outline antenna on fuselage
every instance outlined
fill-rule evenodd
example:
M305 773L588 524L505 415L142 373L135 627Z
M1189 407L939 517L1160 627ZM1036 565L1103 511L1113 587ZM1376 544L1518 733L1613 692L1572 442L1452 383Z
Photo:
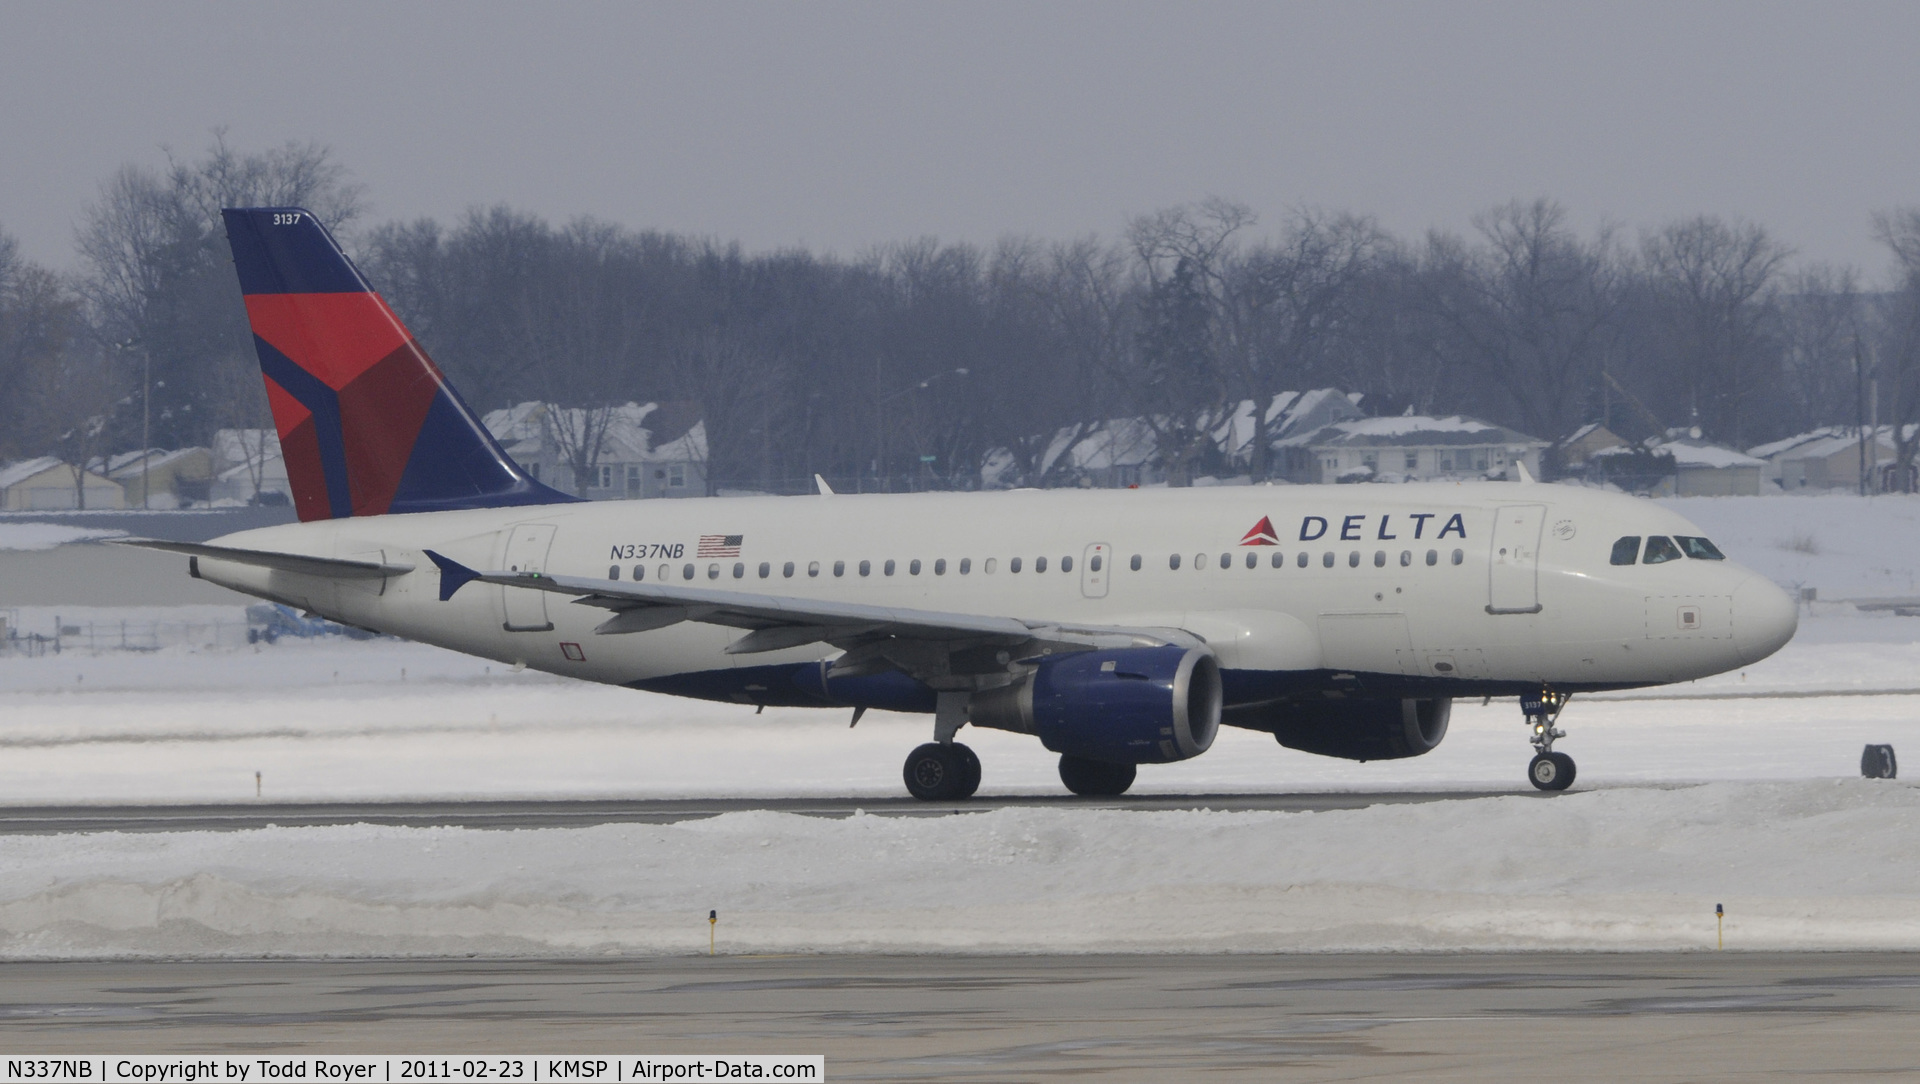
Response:
M814 477L816 483L818 494L822 496L833 496L834 492L822 475L816 473Z
M1513 464L1519 474L1518 481L1524 483L1533 483L1537 480L1530 474L1523 460L1514 459Z

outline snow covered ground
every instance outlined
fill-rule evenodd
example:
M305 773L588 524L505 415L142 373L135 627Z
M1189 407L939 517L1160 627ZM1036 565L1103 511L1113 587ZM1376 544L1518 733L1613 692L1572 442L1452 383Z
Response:
M353 827L0 838L0 957L133 954L644 953L702 951L708 908L720 910L723 951L1127 951L1712 947L1714 903L1726 904L1729 948L1920 948L1920 793L1906 783L1859 779L1861 744L1890 741L1920 764L1920 620L1819 603L1787 650L1745 671L1673 688L1577 698L1561 720L1581 769L1574 793L1542 800L1524 784L1525 732L1512 702L1457 704L1448 740L1429 757L1356 765L1284 750L1263 735L1231 730L1196 761L1142 769L1137 792L1189 794L1308 790L1497 788L1513 796L1327 813L1132 812L1046 807L956 817L816 819L758 811L681 824L511 831ZM581 684L404 643L319 640L264 646L0 658L0 803L252 802L257 771L269 800L900 794L899 760L930 731L924 718L871 713L850 732L845 714L713 705ZM1734 556L1787 583L1818 583L1822 598L1906 595L1920 552L1911 542L1920 504L1904 498L1674 501ZM989 794L1058 794L1054 758L1028 738L969 730ZM234 619L237 607L102 610L20 607L17 624Z
M87 528L40 522L0 522L0 551L35 551L51 549L69 543L123 536L126 532L114 529Z

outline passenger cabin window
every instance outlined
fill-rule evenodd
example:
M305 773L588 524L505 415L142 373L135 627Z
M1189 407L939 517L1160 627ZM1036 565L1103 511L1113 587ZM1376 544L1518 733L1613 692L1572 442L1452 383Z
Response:
M971 569L971 558L962 558L959 563L958 568L959 574L966 575L970 573Z
M845 570L845 562L842 560L836 560L833 566L833 576L840 577L844 576Z
M1093 572L1098 572L1102 570L1103 564L1103 559L1101 555L1096 554L1089 559L1089 570ZM1067 566L1070 571L1070 564ZM1070 558L1066 559L1070 562Z
M1141 554L1134 554L1130 560L1130 567L1132 571L1140 571L1143 564L1143 559Z
M770 564L766 562L761 562L758 567L758 577L764 579L769 577L771 572L771 568Z
M620 579L620 568L617 566L610 566L609 573L607 579L616 581Z
M1451 555L1451 563L1457 566L1463 563L1464 557L1464 552L1460 549L1454 549Z
M1683 555L1679 547L1667 536L1648 536L1642 563L1650 564L1661 563L1681 559Z
M1063 556L1061 560L1060 567L1063 573L1072 571L1073 563L1071 556Z
M1284 554L1276 549L1271 556L1271 567L1275 569L1283 568L1285 563Z
M821 566L819 561L813 561L809 563L807 572L810 578L816 577L820 574Z
M1309 554L1305 551L1302 551L1298 554L1296 563L1298 568L1305 568L1309 566L1310 560Z
M1356 550L1350 551L1348 561L1349 567L1358 567L1361 562L1361 552Z
M859 562L858 569L859 575L863 577L870 576L872 567L870 560L863 560Z
M1334 567L1335 559L1335 554L1331 551L1324 551L1322 559L1323 567L1328 568Z
M883 568L884 575L889 576L894 576L896 569L896 563L892 558L885 561Z
M640 581L644 579L645 573L644 565L634 565L632 571L632 579L636 581Z
M1431 549L1426 552L1425 563L1429 566L1433 566L1437 564L1438 558L1438 554L1436 550Z
M983 564L983 573L991 575L997 570L997 558L986 558Z
M1258 561L1258 554L1252 551L1248 551L1245 556L1245 566L1249 569L1253 569L1257 567Z
M784 563L782 572L783 578L791 578L795 575L796 567L794 562L789 561ZM817 564L816 566L816 574L817 572Z
M1399 557L1399 564L1403 567L1407 567L1411 565L1413 556L1411 551L1402 551Z
M940 576L945 574L947 569L947 561L943 557L935 561L933 567L933 571L936 576Z
M683 580L693 580L695 576L695 567L693 563L688 563L683 566Z
M1636 563L1642 539L1641 536L1622 536L1613 545L1610 558L1610 564L1618 566L1628 566Z
M1048 566L1048 559L1043 556L1036 558L1034 567L1037 573L1042 573L1046 571Z
M1689 558L1712 560L1724 560L1725 556L1714 544L1704 537L1692 536L1675 536L1675 540Z
M1233 559L1231 552L1223 552L1220 556L1220 567L1223 569L1230 569L1232 565Z
M1180 554L1176 553L1170 555L1169 560L1169 568L1173 570L1178 570L1181 566L1182 559Z

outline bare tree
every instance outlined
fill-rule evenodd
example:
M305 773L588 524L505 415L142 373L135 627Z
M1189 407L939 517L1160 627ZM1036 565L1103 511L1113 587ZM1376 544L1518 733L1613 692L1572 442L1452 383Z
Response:
M1215 445L1215 435L1234 413L1236 371L1226 357L1239 346L1233 341L1229 314L1230 268L1238 236L1257 221L1250 208L1217 198L1196 205L1167 209L1135 219L1128 228L1128 240L1147 279L1138 338L1138 364L1122 370L1123 378L1130 376L1137 408L1154 433L1169 485L1190 486L1197 466Z
M1712 216L1701 216L1670 224L1644 240L1642 250L1666 332L1672 370L1684 381L1685 391L1704 428L1718 439L1744 446L1757 403L1771 391L1779 363L1779 345L1770 333L1777 280L1790 251L1755 224L1730 224Z
M1886 300L1876 368L1883 408L1891 425L1896 448L1895 466L1888 479L1892 487L1911 494L1920 488L1915 469L1916 456L1920 456L1920 207L1875 214L1874 225L1876 236L1895 257L1895 285Z

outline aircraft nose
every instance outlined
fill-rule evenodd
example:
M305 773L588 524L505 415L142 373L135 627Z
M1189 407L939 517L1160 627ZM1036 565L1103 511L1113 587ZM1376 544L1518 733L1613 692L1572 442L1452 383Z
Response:
M1790 640L1797 630L1798 604L1781 588L1761 576L1750 576L1735 589L1732 599L1733 632L1743 666L1750 665L1776 652Z

